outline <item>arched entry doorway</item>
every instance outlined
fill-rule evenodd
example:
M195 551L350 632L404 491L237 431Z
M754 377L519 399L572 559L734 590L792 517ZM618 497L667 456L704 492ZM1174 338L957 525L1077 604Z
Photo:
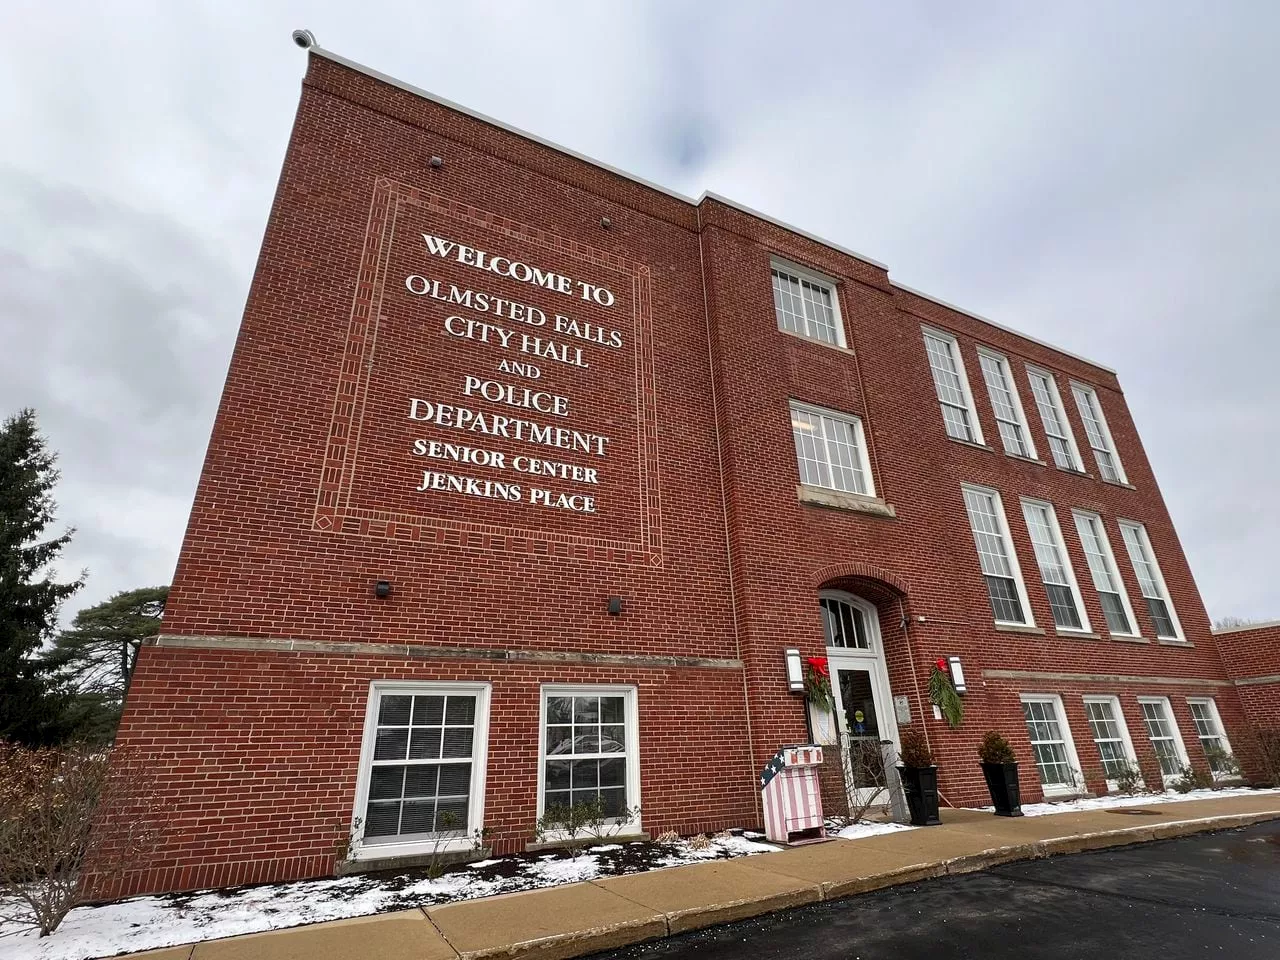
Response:
M883 758L885 742L895 754L899 741L877 607L865 599L843 590L825 589L819 592L819 599L832 691L832 710L825 716L815 716L815 732L820 738L839 745L850 805L859 808L872 801L891 781L891 774L885 768Z

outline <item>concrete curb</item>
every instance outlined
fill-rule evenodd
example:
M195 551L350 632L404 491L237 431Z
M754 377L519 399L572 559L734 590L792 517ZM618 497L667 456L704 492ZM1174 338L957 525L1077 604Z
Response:
M463 960L488 960L499 957L515 960L565 960L824 901L832 901L949 875L961 875L1015 862L1107 849L1237 828L1280 819L1280 810L1222 815L1082 833L995 847L965 855L906 865L871 875L834 880L791 878L792 890L774 889L757 896L726 898L679 909L656 909L609 884L613 877L550 889L564 892L536 902L549 906L574 887L590 889L598 921L611 913L616 919L576 929L568 929L506 943L493 942L491 934L497 915L475 918L486 931L485 942L460 943L458 923L441 922L461 907L472 911L494 901L508 901L507 908L536 905L527 892L420 909L439 940L433 939L441 954ZM271 937L284 948L289 929L130 955L132 959L153 956L158 960L176 960L190 950L195 958L215 945L267 947ZM259 955L276 960L300 956L287 947L282 950L264 949ZM754 857L725 862L754 870L767 870L765 863L753 864ZM551 890L530 892L544 898ZM306 951L308 958L318 957L313 948ZM294 930L315 930L314 926Z

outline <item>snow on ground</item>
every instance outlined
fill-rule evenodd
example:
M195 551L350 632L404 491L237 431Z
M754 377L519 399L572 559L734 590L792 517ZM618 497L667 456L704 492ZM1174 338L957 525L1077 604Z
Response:
M879 822L862 821L845 826L831 835L844 839L857 839L914 829L911 825L894 822Z
M689 842L608 844L593 847L575 857L562 852L489 859L457 867L433 880L422 870L393 875L353 876L131 899L98 907L81 907L71 911L51 937L39 939L34 929L21 929L0 922L0 960L80 960L364 915L532 889L681 864L775 852L780 849L755 833L717 835L693 850Z
M1222 798L1236 796L1253 796L1280 793L1280 788L1266 789L1257 789L1246 787L1231 787L1218 789L1203 789L1182 793L1171 791L1155 792L1130 796L1119 795L1054 802L1023 804L1022 811L1027 816L1039 816L1071 812L1153 805L1174 802ZM978 808L991 811L993 807Z

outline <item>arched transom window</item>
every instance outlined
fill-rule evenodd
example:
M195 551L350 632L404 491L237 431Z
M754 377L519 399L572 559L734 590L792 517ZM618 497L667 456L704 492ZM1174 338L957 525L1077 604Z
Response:
M832 596L822 596L819 601L822 613L823 627L827 646L867 650L871 648L865 615L863 611L849 601Z

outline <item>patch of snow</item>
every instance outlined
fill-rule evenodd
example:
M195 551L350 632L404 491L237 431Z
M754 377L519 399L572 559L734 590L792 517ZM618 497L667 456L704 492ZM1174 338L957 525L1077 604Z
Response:
M131 899L97 907L76 907L50 937L39 939L35 929L0 922L0 956L5 960L82 960L403 909L583 881L629 871L774 852L778 847L753 839L754 835L713 837L705 850L690 851L687 839L656 850L653 859L612 862L625 847L608 843L573 858L557 852L531 857L491 858L456 868L432 880L421 871L399 875L353 876Z
M1042 816L1062 813L1155 805L1177 802L1239 796L1254 796L1280 793L1280 788L1258 789L1242 787L1203 789L1180 793L1173 791L1154 792L1132 796L1118 795L1041 803L1023 804L1022 810L1025 816ZM984 807L979 809L993 811L994 807Z
M842 839L853 840L914 829L911 825L893 822L881 822L859 821L859 822L847 825L833 835Z

